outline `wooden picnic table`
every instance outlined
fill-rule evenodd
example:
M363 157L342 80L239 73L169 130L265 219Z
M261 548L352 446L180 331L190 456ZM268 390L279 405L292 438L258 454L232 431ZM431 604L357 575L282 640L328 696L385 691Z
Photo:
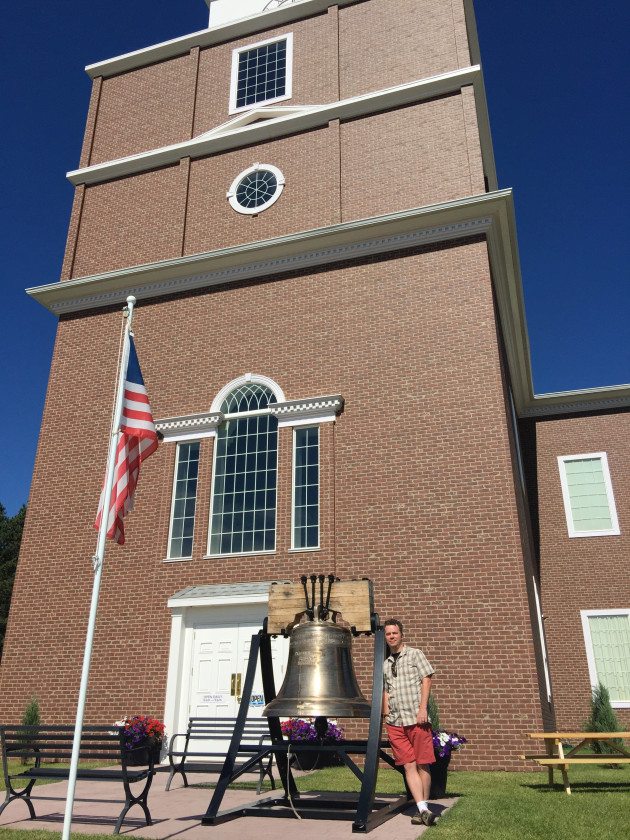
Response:
M571 794L568 776L569 764L613 764L630 763L630 751L624 747L614 743L613 739L630 739L630 732L546 732L542 733L528 733L529 738L545 740L546 755L519 755L522 760L535 760L539 765L548 767L549 786L553 786L553 769L561 769L564 787L567 794ZM578 752L584 748L597 742L609 745L615 751L611 753L596 753L582 754ZM580 741L575 745L570 745L570 749L566 753L563 742L575 740Z

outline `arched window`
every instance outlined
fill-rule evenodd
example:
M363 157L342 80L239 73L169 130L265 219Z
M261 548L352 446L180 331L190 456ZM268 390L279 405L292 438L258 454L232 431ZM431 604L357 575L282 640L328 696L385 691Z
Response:
M211 555L269 551L275 551L278 426L278 419L269 413L269 406L278 400L271 388L259 382L248 381L237 385L224 396L218 410L227 418L217 431L212 497L209 551Z

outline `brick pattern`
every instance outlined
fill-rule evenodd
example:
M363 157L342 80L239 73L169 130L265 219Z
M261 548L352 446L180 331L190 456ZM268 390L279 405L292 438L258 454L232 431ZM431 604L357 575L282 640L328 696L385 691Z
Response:
M320 15L279 28L266 30L247 37L201 50L195 128L195 137L233 118L229 113L231 68L233 50L283 35L289 32L293 32L293 77L292 98L277 104L293 106L331 103L337 101L339 88L336 76L337 56L337 37L336 14L332 13Z
M463 3L459 0L397 0L395 14L391 13L391 0L372 0L339 9L333 6L325 13L278 28L262 30L245 38L201 49L193 48L189 54L107 78L95 80L95 92L91 105L90 124L95 123L93 140L84 149L80 165L95 164L190 139L228 121L232 50L292 32L294 39L293 84L292 98L281 104L296 105L324 104L428 77L469 65Z
M80 277L180 256L183 236L183 214L186 198L188 165L171 166L86 188L82 207L75 254L72 266L72 277ZM73 212L71 228L76 220Z
M534 510L540 545L541 594L559 729L567 731L579 727L589 711L590 683L580 613L582 609L630 608L630 577L626 571L630 552L630 455L627 444L630 431L630 411L618 411L529 421L525 424L530 480L538 489ZM558 456L583 454L603 451L607 453L621 533L617 536L569 538L568 534L557 460ZM630 709L616 709L620 721L630 726Z
M198 49L189 54L111 77L103 79L95 131L89 162L91 165L183 141L190 139L196 88Z
M326 127L195 160L83 188L86 197L73 211L64 280L71 264L73 278L189 254L198 253L404 209L409 209L483 192L483 174L478 137L470 102L472 88L462 93L342 123L335 121ZM236 175L256 162L273 164L281 170L287 182L281 197L273 206L254 217L237 213L230 206L225 195ZM76 256L71 261L72 243L76 241Z
M391 0L371 0L373 1L340 8L339 49L341 92L342 99L444 73L469 65L462 0L398 0L393 14Z
M136 344L156 417L205 411L224 383L248 371L264 373L280 383L288 399L341 391L347 402L336 423L322 425L322 551L290 554L291 431L281 428L277 551L274 555L204 560L210 497L212 441L202 442L200 491L193 561L164 564L175 447L165 443L142 469L135 509L126 520L127 546L107 548L87 707L87 720L109 720L124 712L163 713L170 626L167 598L187 585L298 577L304 572L335 572L343 579L366 576L374 581L378 614L402 616L411 643L422 647L437 670L436 687L444 722L471 738L459 766L515 768L520 735L542 725L536 703L535 666L522 565L522 550L485 241L477 238L283 276L142 304L135 314ZM71 720L76 697L92 581L91 557L97 537L92 528L103 473L120 314L106 309L60 321L22 554L0 679L0 719L18 719L31 693L37 691L45 718ZM373 660L369 639L356 644L356 670L367 691ZM85 429L80 459L67 457L67 428ZM455 305L452 277L461 278ZM475 376L471 379L469 359L475 355ZM61 626L65 644L57 644Z
M324 128L223 154L192 161L186 225L185 254L193 254L332 224L339 221L338 151L336 130ZM272 164L280 169L286 181L283 194L273 206L254 217L238 213L229 204L225 194L235 178L256 162Z
M475 173L474 188L470 170L462 96L455 94L419 104L341 123L341 196L344 221L437 203L478 192L479 183L483 184L483 168Z

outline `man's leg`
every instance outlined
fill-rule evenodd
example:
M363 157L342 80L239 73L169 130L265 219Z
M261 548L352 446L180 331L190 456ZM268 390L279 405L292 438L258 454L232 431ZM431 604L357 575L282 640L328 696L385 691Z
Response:
M423 794L422 798L425 802L429 799L431 783L431 779L430 766L427 764L417 764L417 772L422 784Z
M404 769L406 781L414 802L418 803L427 800L430 784L430 775L429 778L429 787L425 787L425 783L420 770L421 767L426 767L426 765L417 765L414 761L403 765Z

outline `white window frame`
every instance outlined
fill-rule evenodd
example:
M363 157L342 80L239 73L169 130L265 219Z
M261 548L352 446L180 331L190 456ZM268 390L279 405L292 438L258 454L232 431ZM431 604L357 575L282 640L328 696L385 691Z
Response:
M606 452L590 453L566 456L558 456L558 464L569 537L591 537L620 535L619 525ZM585 460L588 459L600 459L602 468L612 528L594 531L576 531L574 527L570 496L566 474L565 463L572 461Z
M243 171L235 178L226 194L226 196L232 208L237 212L241 214L252 215L257 215L272 206L280 197L285 185L285 180L281 171L273 165L256 162L250 167ZM273 195L265 202L255 207L248 208L240 204L237 198L237 190L240 183L245 177L260 170L264 170L272 172L276 179L276 189Z
M287 100L292 98L292 75L293 53L293 33L292 32L234 49L232 53L231 83L230 92L229 114L241 113L265 105ZM238 75L239 59L241 54L278 41L286 41L286 60L285 93L279 96L238 107L236 106L238 90Z
M590 630L589 619L591 617L608 616L628 616L630 621L630 609L624 608L620 609L592 610L580 610L581 615L582 625L591 685L593 689L599 684ZM630 699L627 701L611 701L612 708L630 708Z
M212 529L212 519L215 501L215 484L217 453L217 442L215 438L211 484L211 491L207 546L207 552L202 559L211 559L235 557L243 557L275 554L277 549L278 529L277 513L278 509L278 488L277 483L279 471L279 448L276 469L276 524L274 530L274 548L237 552L211 553ZM223 387L214 399L211 410L219 410L224 400L230 393L241 385L254 383L266 387L273 392L276 398L281 397L284 402L284 394L281 388L272 380L266 377L249 373L242 377L238 377ZM223 420L239 419L251 416L262 416L267 415L274 416L271 407L263 409L245 412L223 414Z
M318 542L317 546L301 547L295 547L295 488L296 456L296 447L297 429L293 428L292 467L292 493L291 516L291 546L290 551L296 552L319 551L321 544L321 430L319 424L308 423L310 424L300 424L299 429L310 428L317 428L318 432L318 517L317 525L318 531Z
M171 495L171 505L169 519L169 527L167 547L167 554L164 562L184 562L192 560L192 555L177 558L171 557L171 543L174 518L175 496L179 463L179 458L181 443L189 444L201 442L198 438L192 438L194 439L178 441L176 447L175 459ZM199 486L197 486L197 494L195 500L195 523L196 525L197 513L196 505L198 500L198 494ZM201 445L199 456L201 459Z

